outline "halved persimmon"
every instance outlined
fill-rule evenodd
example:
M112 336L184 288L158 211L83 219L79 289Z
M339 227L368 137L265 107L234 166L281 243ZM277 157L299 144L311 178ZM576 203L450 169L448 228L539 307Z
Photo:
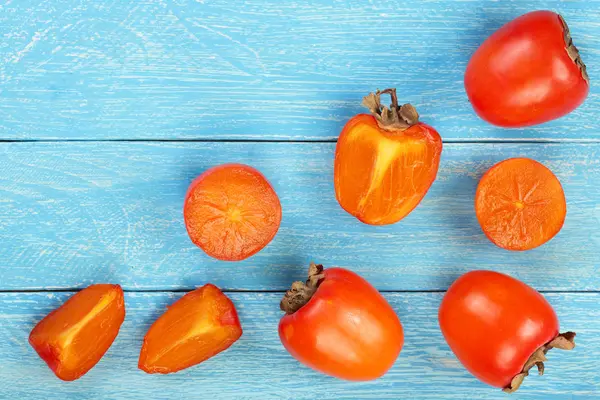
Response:
M72 381L81 377L96 365L110 347L117 335L125 317L125 311L123 291L119 285L103 284L96 284L82 290L71 297L61 306L49 314L38 323L30 334L29 340L30 344L60 380Z
M188 293L169 307L165 313L158 318L150 328L145 336L139 360L139 368L148 373L157 373L164 374L173 373L200 363L227 349L242 336L242 330L236 310L232 301L215 286L210 283L200 288Z
M240 164L224 164L210 169L194 180L187 193L184 206L184 217L187 230L191 240L211 257L227 261L236 261L246 259L264 248L275 237L280 224L282 213L278 197L271 185L259 171L249 166Z
M496 245L505 249L519 251L532 249L542 245L554 237L563 226L567 211L564 191L557 177L544 165L534 160L526 158L513 158L498 163L485 173L478 186L475 199L475 207L477 218L486 236Z
M418 121L419 116L415 108L409 104L398 106L395 89L387 89L365 97L363 103L373 114L357 114L346 124L339 138L336 149L334 171L334 183L337 200L343 209L363 222L372 225L383 225L396 223L410 213L421 201L436 178L442 150L442 141L437 131L430 126ZM380 98L382 94L391 94L392 102L390 108L381 105Z

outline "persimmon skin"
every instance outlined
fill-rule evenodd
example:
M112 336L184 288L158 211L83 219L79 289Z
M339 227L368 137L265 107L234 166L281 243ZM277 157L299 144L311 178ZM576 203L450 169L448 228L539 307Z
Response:
M364 223L372 225L384 225L396 223L409 214L423 199L436 177L442 150L442 139L436 130L429 125L419 122L403 131L392 131L381 128L374 117L368 114L358 114L347 123L339 137L336 149L334 168L334 183L337 200L343 209Z
M117 336L125 317L125 308L123 291L119 285L103 284L92 285L70 297L64 304L50 313L35 326L29 337L29 343L59 379L66 381L73 381L84 375L96 365L108 350Z
M255 168L241 164L223 164L209 169L194 180L190 186L186 195L184 207L184 219L190 239L207 254L214 258L225 261L239 261L251 257L268 245L275 236L279 228L282 216L281 204L273 188L264 176Z
M466 369L477 378L483 382L494 387L505 388L509 386L514 376L520 373L530 356L539 348L554 339L559 334L559 321L552 307L542 295L524 283L507 275L491 271L471 271L458 278L450 287L444 297L439 309L439 324L444 337L453 352Z
M378 291L359 275L341 268L329 268L324 270L324 279L311 299L295 313L283 316L279 324L279 334L282 344L291 355L305 365L319 372L341 379L352 381L364 381L377 379L385 374L393 365L400 353L404 342L403 328L398 317L392 308Z
M502 248L514 251L525 251L541 246L556 236L564 224L567 211L566 199L560 182L552 172L542 164L534 160L526 158L514 158L500 162L488 170L481 179L476 192L475 201L476 215L484 233L493 243Z
M147 373L152 374L156 373L165 374L174 373L198 364L226 350L242 336L242 328L233 302L215 286L210 283L188 293L169 307L153 324L145 335L140 355L138 367Z
M466 92L475 112L484 120L494 125L509 128L515 128L535 125L559 118L571 112L584 102L589 92L589 84L587 76L573 60L567 51L565 40L565 27L559 15L551 11L534 11L521 16L508 23L496 31L476 50L468 64L464 80Z

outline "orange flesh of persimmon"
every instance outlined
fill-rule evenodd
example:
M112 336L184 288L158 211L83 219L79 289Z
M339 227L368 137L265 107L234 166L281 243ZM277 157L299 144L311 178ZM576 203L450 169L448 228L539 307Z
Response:
M186 196L184 208L184 217L188 233L192 241L209 255L220 260L235 261L246 259L264 248L274 237L278 230L282 215L280 202L274 190L264 176L254 168L239 164L224 164L210 169L197 178L191 185Z
M505 249L519 251L533 249L547 242L555 236L563 226L566 215L566 202L563 189L558 179L547 167L536 161L525 158L516 158L503 161L493 166L482 178L478 186L475 201L475 209L478 220L485 234L494 244Z
M53 311L37 324L30 334L29 342L39 355L61 380L70 381L80 378L97 364L114 341L125 318L125 311L123 291L119 285L101 284L95 284L77 293L70 298L60 307Z
M374 117L364 113L353 118L345 127L338 141L336 152L334 177L337 200L343 208L362 222L373 225L385 225L397 222L410 213L421 201L436 178L442 147L442 141L438 133L431 127L423 123L419 123L401 132L389 132L379 127Z
M242 336L242 328L235 307L231 300L214 285L209 284L188 293L169 307L166 312L155 321L145 336L138 365L140 369L148 373L159 373L164 374L176 372L200 363L227 349Z

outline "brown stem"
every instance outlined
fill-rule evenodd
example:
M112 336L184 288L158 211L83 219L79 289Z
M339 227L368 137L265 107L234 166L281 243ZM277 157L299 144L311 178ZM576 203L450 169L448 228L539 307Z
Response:
M391 98L391 101L390 108L394 109L398 109L398 102L397 93L395 88L389 88L382 91L377 91L379 92L375 94L380 96L379 97L384 94L389 94Z
M589 84L590 83L586 65L585 65L577 48L574 44L571 36L569 28L566 22L563 17L559 14L559 18L563 26L564 34L564 40L567 52L572 61L577 65L581 72L583 79Z
M529 374L530 369L536 366L538 370L539 375L543 375L545 368L544 361L547 361L546 354L550 349L555 348L565 350L572 350L575 346L574 339L576 334L573 332L567 332L558 335L555 339L537 349L528 360L523 367L522 372L513 377L510 385L503 389L504 392L509 393L513 393L520 387L524 380Z
M308 276L308 280L305 282L298 281L293 283L290 290L288 290L281 301L280 306L281 310L288 314L293 314L306 304L307 304L317 290L319 285L324 277L323 266L319 264L311 263L309 269Z
M381 128L392 131L403 131L418 123L419 115L414 107L410 104L405 104L399 107L396 89L390 88L382 91L379 90L375 93L371 93L363 98L363 105L370 110L372 114L376 119ZM381 104L381 95L389 94L391 98L391 103L389 108Z

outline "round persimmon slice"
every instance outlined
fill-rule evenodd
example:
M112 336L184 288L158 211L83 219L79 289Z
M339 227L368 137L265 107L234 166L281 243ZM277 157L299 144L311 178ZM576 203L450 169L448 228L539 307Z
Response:
M194 180L187 192L184 207L184 217L187 230L191 240L211 257L226 261L237 261L245 259L255 254L265 247L275 236L279 227L282 213L279 199L271 185L259 171L249 166L240 164L225 164L211 168Z
M517 251L529 250L542 245L554 237L563 226L566 215L566 202L563 189L557 177L546 167L537 161L526 158L513 158L498 163L485 173L478 186L475 199L475 207L477 218L485 234L493 243L502 248Z

